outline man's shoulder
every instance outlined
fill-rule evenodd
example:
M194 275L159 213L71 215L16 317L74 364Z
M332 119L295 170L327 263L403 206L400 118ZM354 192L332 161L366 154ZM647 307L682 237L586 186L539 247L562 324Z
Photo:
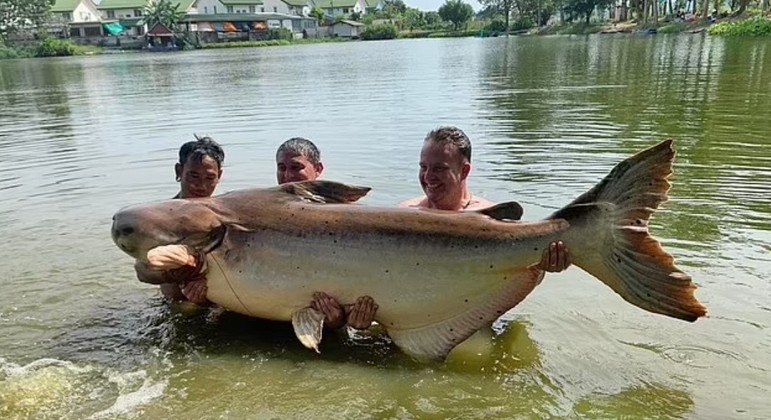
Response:
M424 196L419 196L414 198L403 201L397 204L397 207L426 207L426 202L425 204L426 197Z
M483 197L474 195L471 200L469 204L464 210L478 210L487 208L496 205L497 203L491 201Z

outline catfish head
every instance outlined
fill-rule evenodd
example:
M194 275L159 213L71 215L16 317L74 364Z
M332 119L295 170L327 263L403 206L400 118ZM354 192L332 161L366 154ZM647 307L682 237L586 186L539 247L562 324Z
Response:
M120 210L113 216L112 239L119 248L135 259L146 261L147 252L158 246L176 244L188 245L196 249L209 252L220 244L225 234L226 229L217 214L210 207L210 198L199 199L175 199L152 204L132 206Z

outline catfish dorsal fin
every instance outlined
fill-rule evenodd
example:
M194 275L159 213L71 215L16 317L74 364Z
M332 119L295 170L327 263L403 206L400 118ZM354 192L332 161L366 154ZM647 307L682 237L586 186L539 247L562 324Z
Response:
M516 221L520 220L523 214L523 209L519 203L515 202L505 202L479 210L474 211L474 212L485 215L497 220L507 220Z
M354 186L331 181L305 181L282 184L277 188L289 194L295 195L300 198L311 202L325 204L338 203L351 203L356 201L367 194L372 189L368 187Z

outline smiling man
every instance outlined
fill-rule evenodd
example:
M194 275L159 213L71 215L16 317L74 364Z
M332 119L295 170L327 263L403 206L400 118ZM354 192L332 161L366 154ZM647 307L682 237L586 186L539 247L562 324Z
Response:
M288 140L281 144L276 153L276 173L278 185L283 183L315 180L320 177L323 171L324 167L320 159L320 152L313 142L307 139L300 137L296 137Z
M431 131L426 135L421 151L418 178L425 195L402 202L398 207L408 207L454 211L478 210L496 205L492 201L472 194L467 186L467 179L471 170L471 143L467 135L457 127L445 126ZM545 251L539 269L550 272L560 272L571 266L570 257L564 242L552 242Z

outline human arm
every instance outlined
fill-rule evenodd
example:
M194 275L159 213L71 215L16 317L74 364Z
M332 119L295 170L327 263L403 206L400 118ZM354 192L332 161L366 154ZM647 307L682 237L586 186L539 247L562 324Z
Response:
M204 305L209 303L206 297L207 290L205 273L206 269L205 256L204 254L184 245L169 245L155 248L147 253L147 262L137 260L135 264L135 270L140 281L147 283L160 285L164 296L177 300L189 300L194 303Z

